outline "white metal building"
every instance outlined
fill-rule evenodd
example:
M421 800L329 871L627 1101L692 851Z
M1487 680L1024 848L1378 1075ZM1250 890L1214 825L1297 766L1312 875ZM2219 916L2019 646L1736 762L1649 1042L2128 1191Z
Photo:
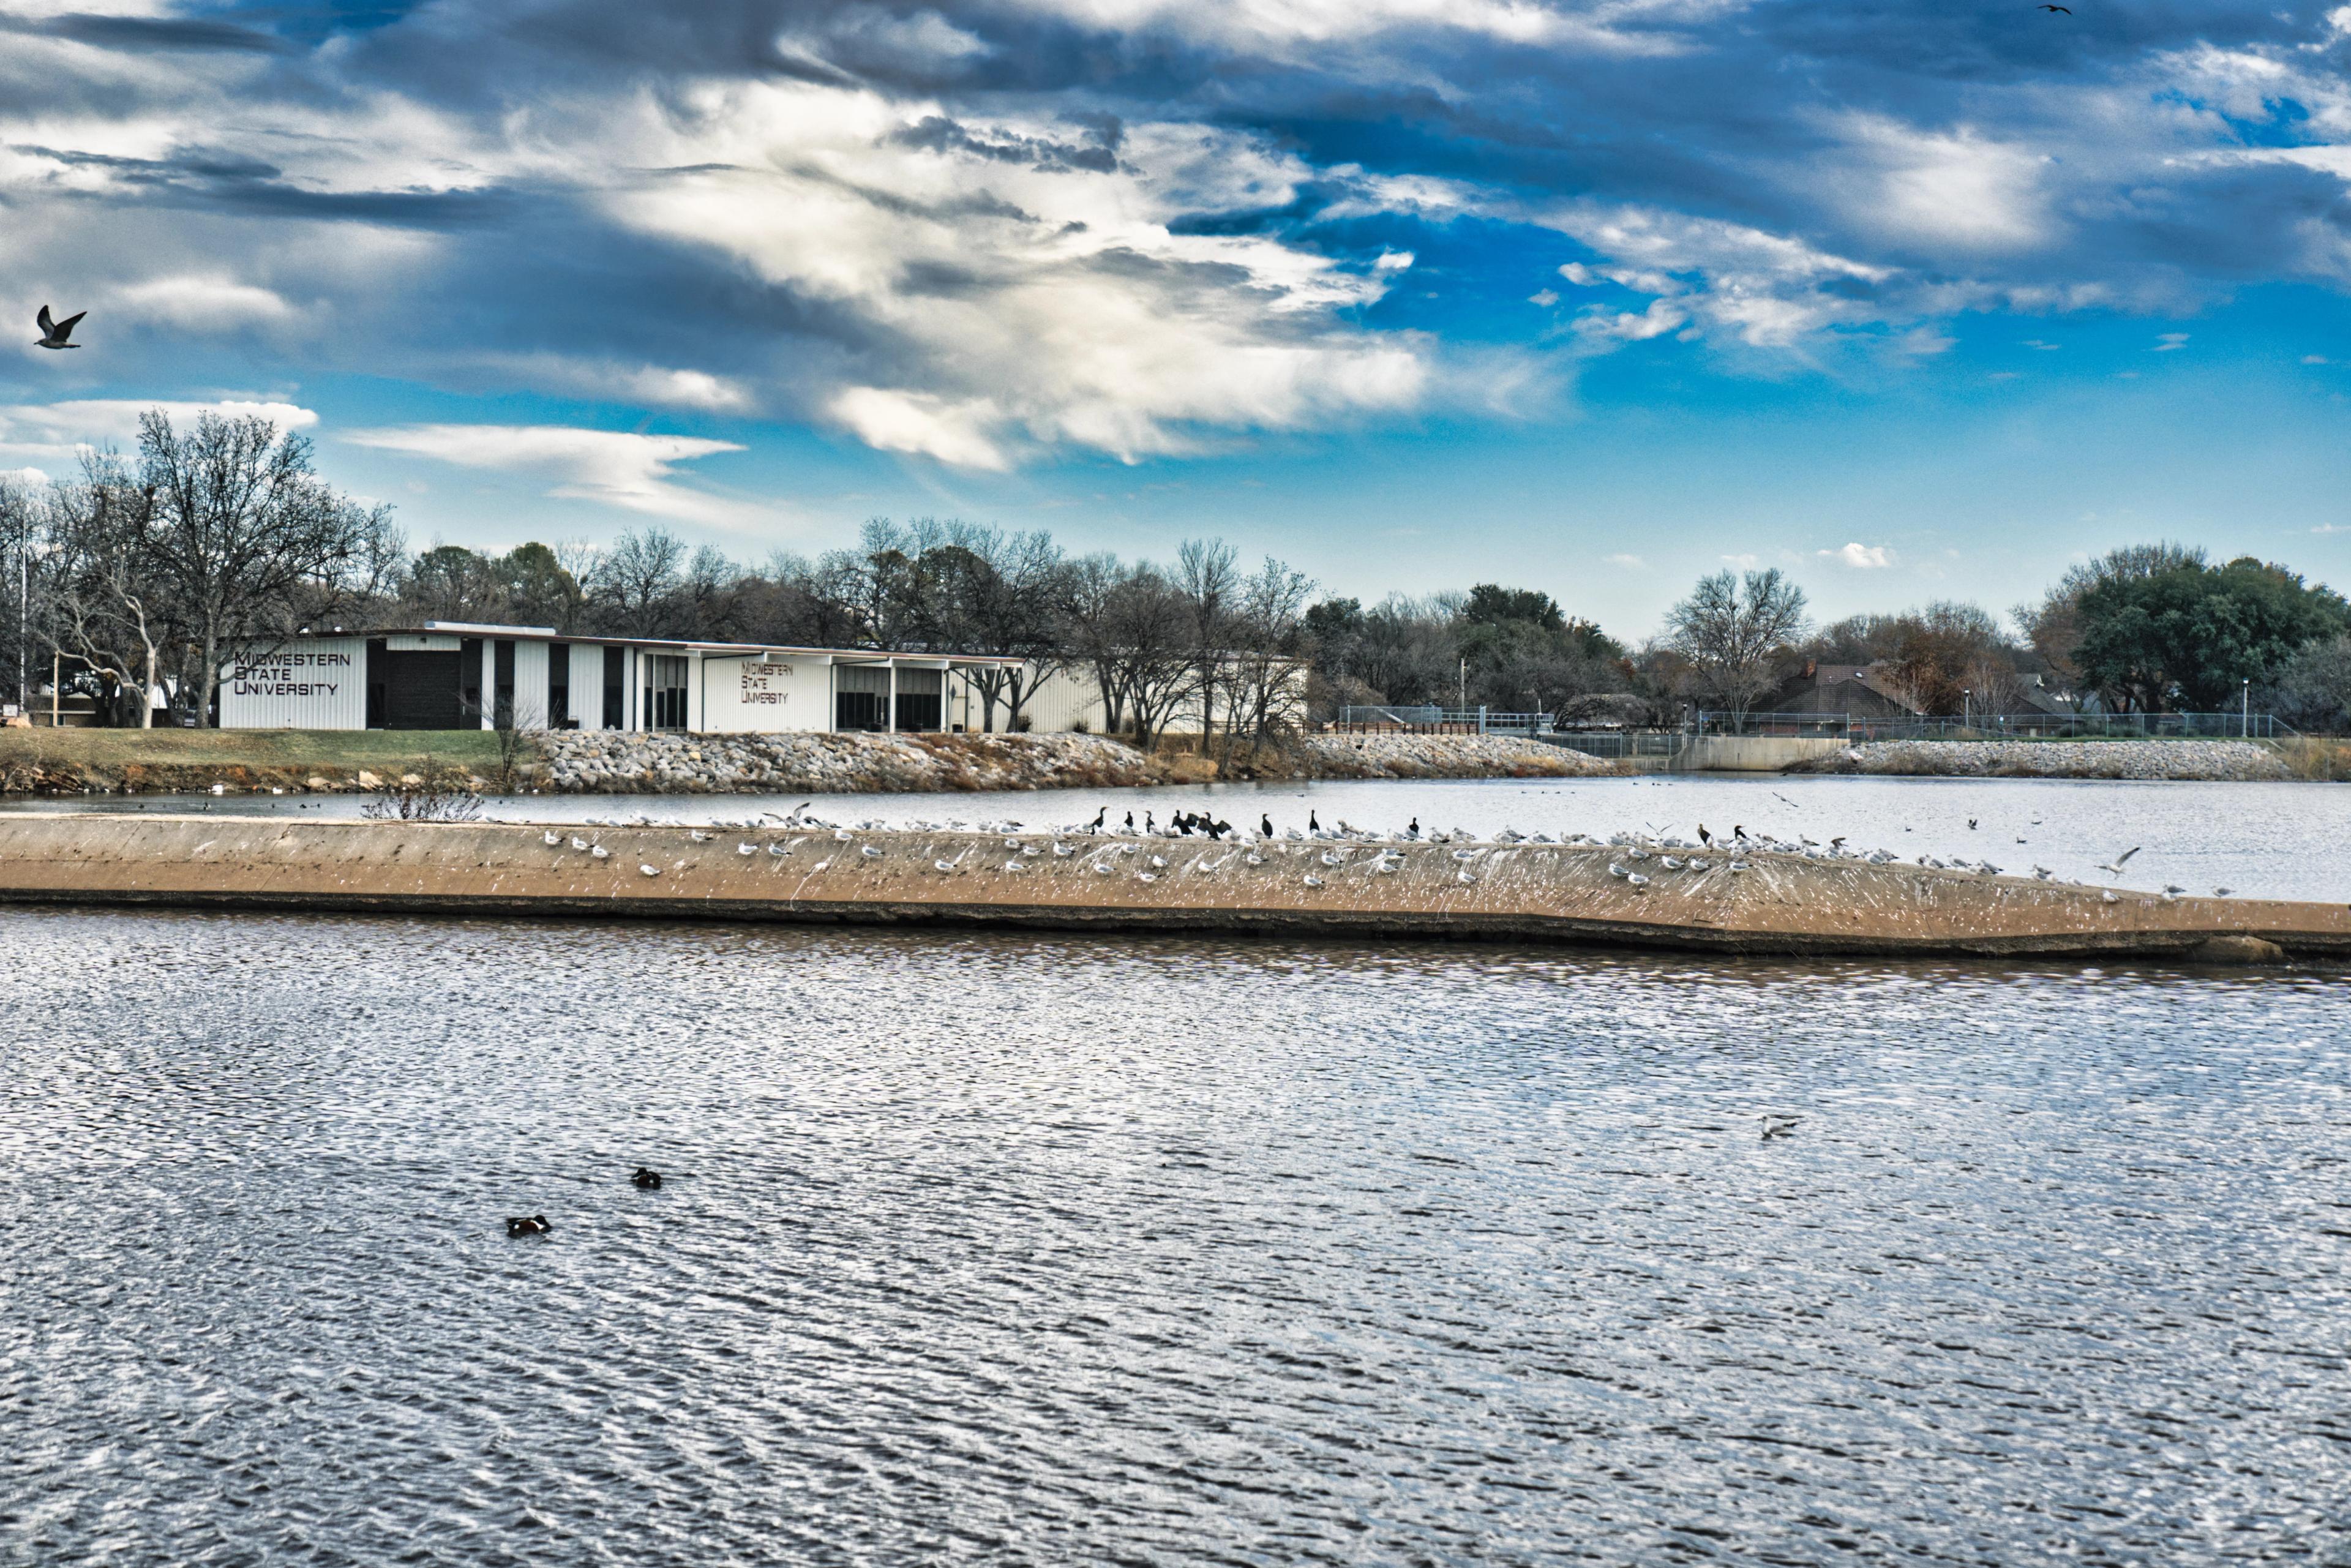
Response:
M220 724L224 728L433 729L495 727L506 715L517 727L718 732L874 730L936 731L977 726L978 705L963 676L976 667L1020 662L977 656L562 635L550 629L430 621L419 628L358 635L298 636L270 653L234 666L220 691Z

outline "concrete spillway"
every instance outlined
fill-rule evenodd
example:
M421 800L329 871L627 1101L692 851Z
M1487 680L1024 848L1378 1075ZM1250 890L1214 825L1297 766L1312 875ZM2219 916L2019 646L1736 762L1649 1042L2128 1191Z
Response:
M2134 955L2242 961L2279 957L2351 958L2351 909L2342 904L2163 897L2014 878L1766 852L1708 856L1704 871L1605 847L1169 841L1073 834L597 828L496 823L328 822L220 817L61 815L0 820L0 901L496 915L914 924L1602 943L1755 953Z

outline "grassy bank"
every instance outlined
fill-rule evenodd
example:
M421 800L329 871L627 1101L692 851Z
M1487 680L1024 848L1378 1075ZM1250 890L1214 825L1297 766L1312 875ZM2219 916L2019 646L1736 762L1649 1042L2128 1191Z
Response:
M234 788L371 789L359 775L381 778L456 769L488 778L499 767L498 736L487 731L376 731L14 728L0 728L0 792L159 791L208 789L216 783Z

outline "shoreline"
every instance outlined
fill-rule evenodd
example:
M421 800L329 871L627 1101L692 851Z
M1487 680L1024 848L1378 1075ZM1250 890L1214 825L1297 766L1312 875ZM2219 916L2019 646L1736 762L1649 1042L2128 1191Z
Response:
M498 823L340 822L156 815L131 819L76 815L0 819L0 903L584 918L726 920L1426 939L1667 948L1730 955L1933 956L2128 956L2164 961L2249 964L2351 960L2351 907L2285 901L2194 899L1756 849L1684 859L1635 846L1487 841L1198 841L1076 833L783 828L727 830Z
M1531 740L1477 736L1302 736L1220 766L1216 759L1166 747L1147 755L1122 739L1082 735L559 733L530 736L510 778L503 778L496 732L32 731L0 731L0 797L52 798L94 794L152 797L216 793L371 794L434 783L476 794L673 795L1017 792L1059 789L1123 789L1205 782L1353 779L1601 778L1624 772L1616 763Z

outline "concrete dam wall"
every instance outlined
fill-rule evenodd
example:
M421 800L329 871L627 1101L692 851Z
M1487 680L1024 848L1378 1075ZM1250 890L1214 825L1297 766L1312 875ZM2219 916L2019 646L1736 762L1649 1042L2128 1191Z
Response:
M2001 876L1762 852L1690 858L1604 846L1200 841L1044 833L330 821L77 814L0 819L0 901L505 915L916 924L1609 944L1761 954L2133 955L2230 961L2351 958L2351 909L2342 904L2163 897Z

